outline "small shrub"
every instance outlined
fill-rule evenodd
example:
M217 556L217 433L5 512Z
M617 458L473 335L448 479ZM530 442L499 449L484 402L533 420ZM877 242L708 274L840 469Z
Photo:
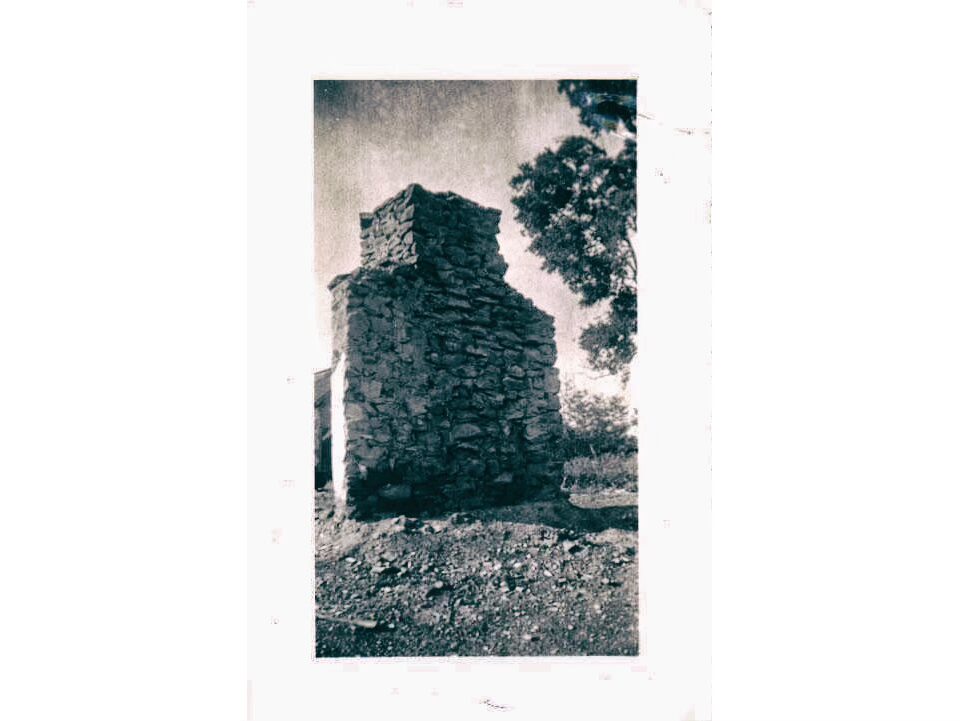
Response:
M582 490L591 491L609 489L637 491L637 454L620 454L608 453L595 456L582 456L565 461L563 485L564 490Z

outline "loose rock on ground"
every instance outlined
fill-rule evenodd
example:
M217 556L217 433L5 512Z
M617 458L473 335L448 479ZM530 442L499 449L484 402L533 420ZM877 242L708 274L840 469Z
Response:
M327 512L332 503L329 492L320 492L317 499L316 554L316 652L318 657L415 656L637 655L638 649L638 576L635 496L597 503L585 498L536 503L429 518L395 517L366 522L339 519Z

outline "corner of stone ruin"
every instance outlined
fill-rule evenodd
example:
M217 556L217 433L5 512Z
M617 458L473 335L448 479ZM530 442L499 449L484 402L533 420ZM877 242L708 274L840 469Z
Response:
M484 207L453 193L432 193L413 183L369 213L360 214L361 267L335 278L329 286L333 295L333 349L336 360L330 373L331 461L334 493L341 516L365 518L387 513L425 514L500 505L559 496L562 470L556 449L562 430L553 318L506 282L497 238L500 210Z

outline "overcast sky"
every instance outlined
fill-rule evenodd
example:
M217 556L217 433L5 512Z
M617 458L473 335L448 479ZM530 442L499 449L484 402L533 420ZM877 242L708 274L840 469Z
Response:
M596 309L582 309L558 276L540 270L541 259L525 250L529 242L514 219L509 181L521 164L570 134L585 134L574 110L556 89L556 80L533 81L317 81L315 87L316 179L315 197L317 304L319 327L318 368L329 365L330 295L326 285L334 276L359 266L359 213L369 211L415 181L433 192L453 191L478 203L502 210L499 239L501 253L509 265L505 280L555 318L560 375L598 390L616 392L619 384L612 378L597 380L577 342L580 332L597 314Z

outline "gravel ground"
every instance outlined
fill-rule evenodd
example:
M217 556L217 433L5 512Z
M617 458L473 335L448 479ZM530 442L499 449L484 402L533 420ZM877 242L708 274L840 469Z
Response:
M570 501L536 503L418 520L401 516L366 522L334 519L329 492L317 494L316 559L317 657L393 656L523 656L636 655L638 651L637 515L635 494L574 495Z

